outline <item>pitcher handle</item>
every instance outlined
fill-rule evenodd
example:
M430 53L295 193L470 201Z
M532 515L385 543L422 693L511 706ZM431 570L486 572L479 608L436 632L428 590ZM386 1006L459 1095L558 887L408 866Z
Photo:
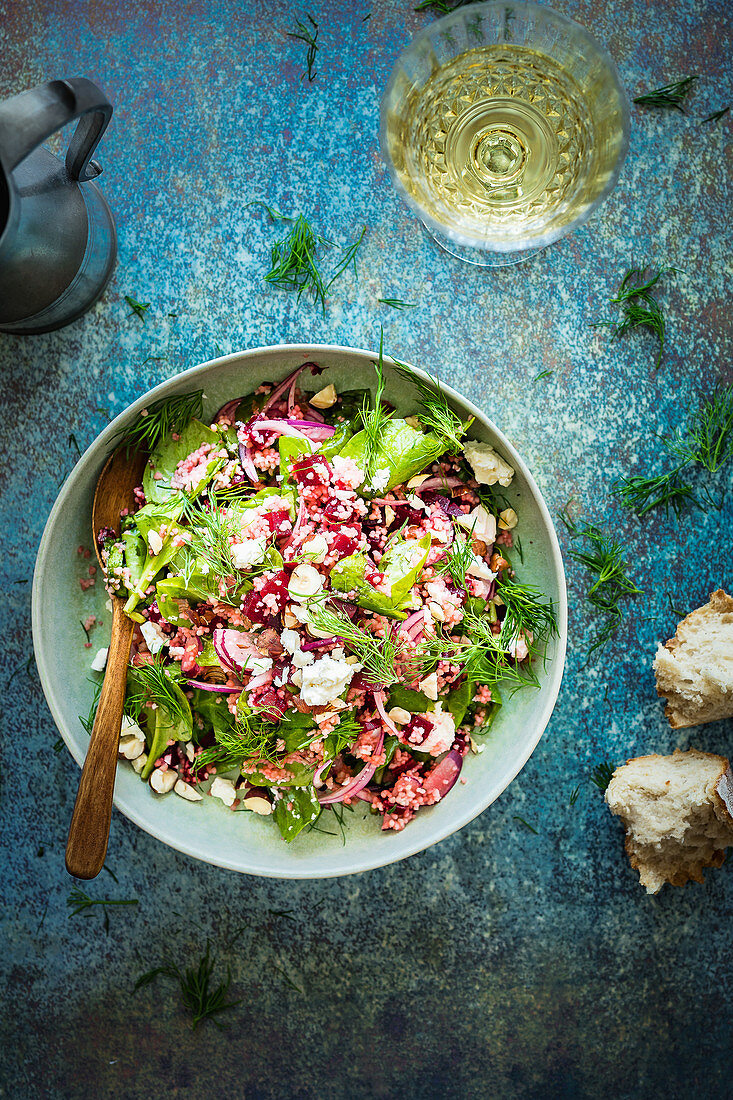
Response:
M0 103L0 156L7 170L11 171L39 145L59 129L75 119L79 119L66 153L66 168L71 178L83 182L99 175L101 168L90 160L111 118L113 107L101 90L87 78L78 77L65 80L55 80L28 90Z

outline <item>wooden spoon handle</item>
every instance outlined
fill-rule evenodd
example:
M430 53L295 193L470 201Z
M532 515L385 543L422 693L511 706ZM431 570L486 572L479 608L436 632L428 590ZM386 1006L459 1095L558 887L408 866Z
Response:
M114 599L112 630L105 676L72 816L66 847L66 868L71 875L84 879L94 878L102 869L107 849L120 733L126 685L126 675L134 627L134 623L124 613L121 601Z

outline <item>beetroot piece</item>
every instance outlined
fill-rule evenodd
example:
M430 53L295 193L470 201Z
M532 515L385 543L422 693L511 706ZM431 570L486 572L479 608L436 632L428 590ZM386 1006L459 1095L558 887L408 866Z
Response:
M278 699L276 692L274 688L269 688L257 697L257 710L261 709L263 716L271 721L278 721L283 717L286 708L284 703Z
M267 580L261 589L251 591L245 598L243 610L245 615L251 622L271 626L275 625L288 600L287 584L288 580L287 573L283 570L279 570L273 578ZM276 599L269 598L265 603L265 597L272 597Z
M458 751L451 749L427 774L422 782L427 794L437 794L441 799L449 792L459 777L463 763L463 758Z
M336 555L339 560L356 552L359 546L359 538L347 533L339 532L333 540L331 544L331 551Z
M413 715L408 723L402 727L402 739L404 743L416 747L423 743L433 729L433 723L421 715Z
M278 531L281 524L285 521L290 521L290 511L287 509L278 509L265 513L263 517L267 523L271 531Z
M323 455L317 453L312 455L305 456L293 462L291 468L292 475L300 486L309 487L328 484L331 477L331 469L326 459Z

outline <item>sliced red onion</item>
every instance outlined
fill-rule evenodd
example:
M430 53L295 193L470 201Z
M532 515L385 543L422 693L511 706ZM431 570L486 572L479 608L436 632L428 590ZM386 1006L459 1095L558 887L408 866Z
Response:
M244 688L248 692L270 684L273 680L273 674L272 670L269 670L251 678Z
M187 682L189 686L210 692L225 693L241 692L243 686L230 686L210 683L193 679L188 679Z
M428 793L436 793L442 798L450 791L458 779L463 765L463 758L457 750L451 749L427 774L423 780L423 786Z
M418 621L423 620L423 612L422 609L415 611L399 625L399 629L403 631L409 632L411 629Z
M270 395L262 410L263 413L267 413L271 407L275 404L283 393L288 390L294 380L296 380L305 368L310 364L306 363L300 366L277 385Z
M341 802L345 799L354 797L369 783L377 768L377 764L367 764L355 778L337 791L332 791L319 798L319 802L323 805ZM383 743L383 736L382 734L373 755L377 755L381 751Z
M373 695L375 706L384 726L395 736L399 738L399 731L394 723L389 717L386 711L384 703L387 695L383 692L374 692Z
M239 454L240 462L245 473L252 483L259 485L259 476L254 465L251 448L249 444L240 441L238 450Z
M247 429L251 432L261 432L268 431L274 434L287 436L295 438L309 439L304 433L290 425L288 421L284 419L262 419L249 424Z
M236 411L243 398L240 397L227 402L219 409L214 418L215 423L224 418L229 419L233 424L235 417Z
M324 639L319 639L305 643L300 646L301 651L306 651L326 646L338 642L338 638L334 636Z
M287 418L287 423L291 426L303 431L308 431L311 438L318 440L325 440L332 437L336 431L335 427L314 421Z
M248 656L263 656L254 644L250 635L238 630L223 628L217 628L213 631L212 638L214 648L223 666L238 674L243 671Z
M295 395L297 383L297 375L292 381L288 394L287 408L289 417L293 415L295 400Z
M308 410L309 414L313 420L319 423L323 424L325 421L325 419L321 412L314 407L310 401Z
M464 483L458 477L432 477L423 482L412 490L415 493L442 488L451 488L464 487Z
M334 761L330 759L323 762L314 773L313 780L313 786L316 787L320 784L322 774Z

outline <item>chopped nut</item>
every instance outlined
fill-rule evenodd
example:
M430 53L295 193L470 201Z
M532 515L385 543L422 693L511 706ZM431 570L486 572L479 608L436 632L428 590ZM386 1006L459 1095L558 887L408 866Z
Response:
M185 747L186 756L190 763L194 761L195 755L195 750L193 742L188 742Z
M396 513L390 505L386 505L384 511L385 519L385 523L387 527L391 526L396 516Z
M265 797L259 796L250 796L242 800L242 806L246 809L263 816L273 813L273 806Z
M433 601L428 604L428 609L434 620L441 622L445 622L445 614L440 604L434 601Z
M147 762L147 754L143 753L143 754L139 756L131 761L133 768L137 774L141 773L144 767Z
M438 696L437 672L434 672L429 675L419 682L419 688L429 699L436 701Z
M411 718L410 712L403 708L397 706L390 709L388 716L393 722L399 725L407 724Z
M500 512L499 515L498 527L503 530L512 530L517 526L518 518L516 511L510 507Z
M344 658L345 662L351 665L360 663L358 657L354 655L349 655Z
M424 482L432 475L429 474L420 474L412 477L407 483L407 489L413 489L419 487Z
M232 781L224 778L216 777L213 781L210 790L210 794L214 797L219 799L226 805L231 807L236 799L236 789Z
M118 753L125 758L132 761L139 757L144 752L145 742L134 735L120 737L118 749Z
M405 422L411 427L419 430L421 429L421 425L418 417L414 415L410 415L405 418Z
M199 791L189 784L186 783L182 780L178 779L175 783L173 789L176 794L185 799L192 802L201 801L202 797Z
M324 581L323 577L314 566L307 563L299 564L293 571L288 582L288 592L291 597L299 601L305 600L319 592L323 589Z
M317 564L322 563L326 558L329 548L326 540L321 534L317 534L302 545L302 554Z
M330 383L310 398L310 404L319 409L326 409L331 407L335 402L337 398L337 393L334 385Z
M283 615L283 619L285 626L291 629L299 625L299 621L288 608L286 608Z
M150 775L149 782L152 789L158 793L163 794L169 793L173 788L178 778L178 774L176 770L170 768L165 770L156 767Z

